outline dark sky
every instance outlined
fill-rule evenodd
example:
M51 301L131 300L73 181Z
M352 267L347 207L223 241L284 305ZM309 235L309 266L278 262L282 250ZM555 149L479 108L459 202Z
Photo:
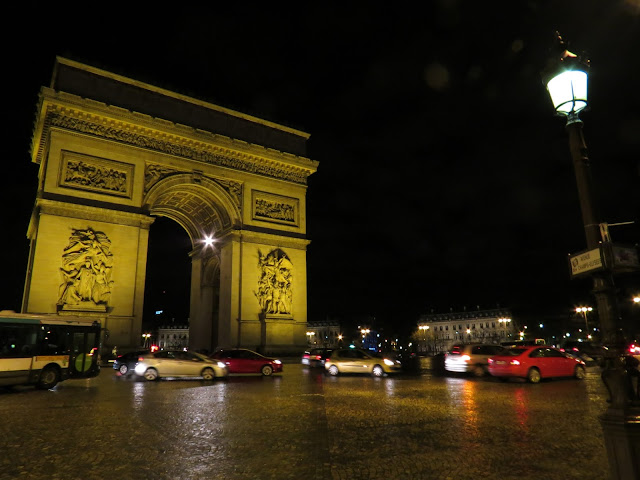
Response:
M14 15L16 34L3 31L5 103L4 163L8 170L1 198L3 234L2 263L8 284L0 293L0 308L19 308L28 251L26 230L35 194L37 169L28 158L38 88L49 83L56 54L77 61L308 132L308 157L320 162L317 173L309 178L307 213L309 320L358 314L374 315L383 322L414 322L420 313L481 308L510 307L516 315L566 315L577 303L592 303L589 282L569 279L566 255L586 249L575 179L563 119L555 117L539 73L550 50L554 31L558 29L576 53L585 52L591 60L590 110L581 114L603 221L637 223L611 227L614 242L637 243L640 239L640 4L639 0L503 1L475 2L443 0L427 2L299 3L277 9L272 2L238 2L238 6L150 8L80 7L50 6ZM640 289L638 274L617 278L622 298ZM152 232L153 255L163 251L160 237L169 227L158 224Z

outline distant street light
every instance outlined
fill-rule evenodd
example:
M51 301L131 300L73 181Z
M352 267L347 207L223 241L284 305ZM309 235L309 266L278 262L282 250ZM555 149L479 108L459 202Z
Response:
M581 313L583 315L585 322L585 331L588 332L588 326L587 313L592 311L594 309L593 308L589 306L590 307L577 307L576 310L577 313Z
M148 345L149 340L151 336L151 334L149 333L144 333L146 334L142 334L143 342L143 346L145 349Z

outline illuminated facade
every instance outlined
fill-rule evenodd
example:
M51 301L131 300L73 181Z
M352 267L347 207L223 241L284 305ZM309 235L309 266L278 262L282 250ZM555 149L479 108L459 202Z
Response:
M307 325L307 338L308 346L313 347L336 347L340 346L342 339L341 326L339 322L335 321L321 321L317 322L309 322Z
M38 192L27 235L31 244L22 308L23 312L95 317L110 332L104 346L138 347L141 332L149 232L155 216L165 216L182 226L191 240L190 348L211 350L221 346L241 346L269 352L298 352L306 346L307 316L306 253L306 200L307 178L316 171L318 163L305 157L308 134L62 58L57 58L50 86L41 88L31 149L32 162L39 164Z
M516 339L517 333L509 309L484 310L455 312L444 314L426 314L420 316L414 338L418 346L418 351L426 353L434 353L446 351L455 343L488 343L495 344Z

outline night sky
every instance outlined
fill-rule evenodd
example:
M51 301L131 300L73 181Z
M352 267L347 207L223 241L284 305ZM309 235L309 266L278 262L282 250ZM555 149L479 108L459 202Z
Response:
M285 10L264 2L190 9L183 7L118 8L110 3L101 11L48 6L14 15L14 33L3 31L5 116L4 147L5 183L1 195L3 288L0 293L0 307L19 310L28 253L26 231L36 191L37 166L30 163L29 148L39 87L48 84L57 55L310 133L307 157L319 161L318 171L309 178L307 204L309 321L372 315L385 326L414 326L419 314L504 306L523 320L567 316L579 304L593 304L588 280L570 280L566 255L587 248L564 120L555 116L539 74L551 49L555 30L559 30L572 51L590 57L590 109L581 114L602 220L611 223L636 222L610 228L614 243L633 244L640 241L640 6L639 0L512 1L472 2L445 0L428 2L299 3ZM159 220L151 229L150 259L168 258L165 268L154 273L148 287L156 294L146 302L150 309L162 303L157 297L160 291L177 316L186 316L187 236L173 223ZM622 302L640 290L639 273L616 278Z

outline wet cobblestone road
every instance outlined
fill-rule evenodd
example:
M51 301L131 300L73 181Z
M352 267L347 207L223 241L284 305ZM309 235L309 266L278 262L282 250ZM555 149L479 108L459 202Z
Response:
M589 371L586 380L555 380L534 385L516 381L504 383L491 379L437 376L425 370L419 375L378 378L352 376L328 377L294 363L286 364L282 375L271 377L236 377L211 383L195 380L146 382L117 377L112 369L104 367L98 379L65 381L49 392L20 387L0 392L0 479L57 480L115 480L170 479L280 480L433 479L604 480L610 478L599 416L606 408L606 392L597 370Z

